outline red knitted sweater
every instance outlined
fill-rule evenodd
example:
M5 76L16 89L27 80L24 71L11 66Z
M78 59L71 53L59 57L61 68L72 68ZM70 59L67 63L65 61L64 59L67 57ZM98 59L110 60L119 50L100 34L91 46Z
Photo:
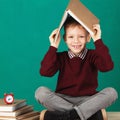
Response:
M84 59L82 60L81 58L77 57L70 59L68 55L68 51L61 52L57 52L57 49L51 46L50 47L43 60L41 63L40 74L44 76L52 76L57 72L59 72L57 85L56 88L56 92L72 96L86 96L95 94L97 92L96 89L98 87L98 83L97 79L98 75L98 71L106 72L107 71L111 70L113 67L113 63L107 47L103 44L102 40L98 40L94 43L95 45L95 50L91 50L89 49Z

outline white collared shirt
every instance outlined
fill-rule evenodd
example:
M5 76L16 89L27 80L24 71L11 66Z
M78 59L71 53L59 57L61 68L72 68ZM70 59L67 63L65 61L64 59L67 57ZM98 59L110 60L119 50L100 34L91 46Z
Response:
M68 51L68 55L70 58L71 59L75 57L79 57L83 60L85 57L87 53L88 49L86 47L80 54L76 55L72 52L70 50Z

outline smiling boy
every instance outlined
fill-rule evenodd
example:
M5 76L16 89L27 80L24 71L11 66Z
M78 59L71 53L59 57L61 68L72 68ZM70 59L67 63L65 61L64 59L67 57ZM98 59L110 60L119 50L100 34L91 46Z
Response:
M41 75L50 77L54 75L55 73L59 71L58 80L55 92L53 92L49 89L45 87L39 87L36 91L35 96L38 101L44 106L48 109L46 110L41 112L40 119L41 120L75 120L73 119L82 120L86 120L89 118L98 111L111 105L117 98L117 93L115 89L113 88L106 88L98 92L96 89L97 89L98 85L98 71L106 72L113 69L113 62L109 53L109 51L107 47L103 42L101 38L101 32L100 25L94 25L93 28L96 31L95 34L91 36L79 23L72 18L71 17L66 20L66 21L64 25L64 38L65 42L68 47L68 51L61 52L57 52L57 48L59 47L60 39L60 33L56 42L54 40L58 30L57 29L52 32L49 38L50 40L50 47L43 60L41 64L40 73ZM90 40L92 36L95 45L95 49L91 50L86 48L86 45Z

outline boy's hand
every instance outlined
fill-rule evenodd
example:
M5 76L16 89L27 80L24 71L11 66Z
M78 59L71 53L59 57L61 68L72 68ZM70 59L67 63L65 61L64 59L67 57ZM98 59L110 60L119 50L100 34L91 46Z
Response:
M91 35L92 38L94 42L98 40L99 39L101 39L101 32L100 25L99 24L95 24L94 26L93 24L93 28L95 31L94 35Z
M58 31L58 29L57 29L53 30L53 31L49 37L50 42L51 46L58 48L60 41L60 32L58 35L57 40L55 40L55 37Z

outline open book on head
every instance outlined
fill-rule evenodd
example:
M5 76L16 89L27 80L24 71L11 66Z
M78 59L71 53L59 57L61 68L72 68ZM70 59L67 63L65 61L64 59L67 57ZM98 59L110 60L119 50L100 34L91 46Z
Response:
M93 29L93 25L95 24L99 24L99 19L86 7L78 0L70 0L70 1L64 13L58 29L58 32L55 37L55 41L57 40L58 36L58 35L66 20L69 16L73 17L76 21L80 23L91 35L93 35L95 31Z

